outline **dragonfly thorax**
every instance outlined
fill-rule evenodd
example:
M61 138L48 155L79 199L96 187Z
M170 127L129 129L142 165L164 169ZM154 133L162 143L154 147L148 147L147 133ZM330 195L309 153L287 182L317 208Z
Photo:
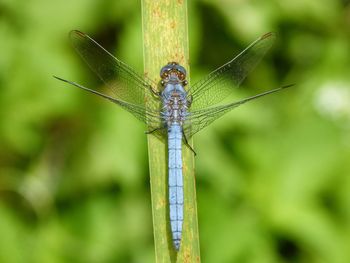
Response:
M175 84L167 83L161 95L162 101L162 116L164 121L168 127L172 124L176 123L182 125L185 119L188 114L188 108L189 104L187 98L187 93L184 88L180 83Z

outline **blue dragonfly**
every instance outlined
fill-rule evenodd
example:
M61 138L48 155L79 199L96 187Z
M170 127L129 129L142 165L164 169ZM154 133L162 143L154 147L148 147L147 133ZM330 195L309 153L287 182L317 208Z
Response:
M74 29L70 34L70 39L76 51L112 93L108 94L98 88L92 89L83 86L77 83L54 76L58 79L79 88L104 98L122 107L147 125L148 129L147 133L151 133L168 143L168 178L170 222L173 244L176 251L180 249L184 216L183 212L184 200L183 193L182 144L186 145L195 153L188 141L192 136L229 111L247 102L282 90L291 86L289 85L274 89L237 101L229 100L230 96L237 89L248 74L259 62L272 45L275 38L274 33L267 33L253 42L243 51L227 63L217 69L200 81L188 88L185 88L187 84L185 68L176 62L170 62L160 69L160 82L156 83L149 79L138 74L130 67L115 57L89 36Z

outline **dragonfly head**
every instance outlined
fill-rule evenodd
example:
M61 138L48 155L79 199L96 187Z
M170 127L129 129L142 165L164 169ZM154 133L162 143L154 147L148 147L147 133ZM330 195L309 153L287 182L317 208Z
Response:
M186 84L186 72L185 68L180 65L176 62L170 62L162 68L160 72L160 76L162 80L161 82L164 86L165 83L172 82L180 82Z

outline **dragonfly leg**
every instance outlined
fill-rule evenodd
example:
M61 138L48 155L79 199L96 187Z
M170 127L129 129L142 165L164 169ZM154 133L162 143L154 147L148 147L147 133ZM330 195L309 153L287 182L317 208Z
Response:
M164 129L166 127L159 127L152 130L148 131L145 131L145 134L151 134L157 131Z
M149 88L154 95L159 97L161 94L161 92L157 91L150 85Z
M187 107L190 107L192 103L193 97L194 96L190 95L187 97Z
M187 138L183 130L182 131L184 142L184 144L192 151L195 156L197 155L195 151L192 147L188 142Z

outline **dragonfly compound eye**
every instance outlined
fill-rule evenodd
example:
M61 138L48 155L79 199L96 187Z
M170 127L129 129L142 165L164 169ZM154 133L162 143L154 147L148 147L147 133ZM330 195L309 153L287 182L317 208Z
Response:
M180 80L184 80L184 74L178 71L177 70L177 75L179 79Z
M186 77L186 71L184 67L180 65L176 65L175 67L178 72L182 75L183 75L183 79L187 78Z
M173 66L170 66L169 64L165 66L161 69L160 73L160 77L163 79L167 77L172 69L173 69Z

